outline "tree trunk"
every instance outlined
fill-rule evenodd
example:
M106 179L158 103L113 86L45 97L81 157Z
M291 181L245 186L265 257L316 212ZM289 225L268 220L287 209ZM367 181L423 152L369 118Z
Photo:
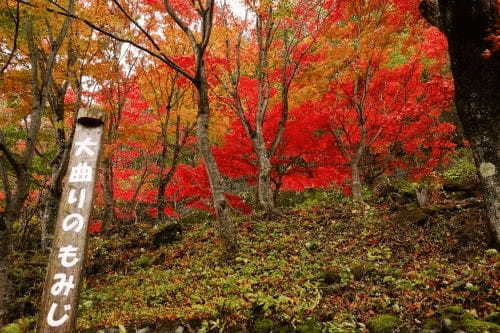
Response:
M438 27L447 36L452 70L455 86L455 102L458 115L463 126L465 137L470 141L476 163L484 190L484 196L491 228L495 235L496 242L500 244L500 110L499 104L500 98L500 55L498 51L493 53L489 58L482 55L490 46L486 38L488 34L495 31L495 25L498 21L498 6L496 0L476 0L422 1L420 9L423 15L430 23Z
M485 49L485 43L479 40L470 40L459 35L467 35L462 33L449 40L453 74L455 82L455 100L457 111L464 128L465 135L472 145L476 165L478 169L484 190L484 197L491 226L496 236L496 241L500 244L500 111L500 57L498 53L487 60L482 58L481 54Z
M417 201L419 205L419 207L424 207L427 205L428 201L428 187L424 185L422 188L416 188L415 190Z
M58 204L60 197L59 198L55 192L54 194L54 188L50 184L48 191L43 214L41 222L41 246L44 252L50 248L50 241L52 238L53 227L55 220L57 217L57 212Z
M110 156L103 161L104 171L104 194L105 204L104 225L104 229L115 221L115 205L113 185L114 180L113 179L113 175L112 156Z
M352 192L353 198L358 201L362 199L362 190L360 172L358 163L353 163L351 166L351 171L352 181L351 179Z
M69 151L72 141L67 146L65 132L63 128L58 128L57 133L58 153L56 157L52 162L52 170L50 184L48 189L46 203L41 223L42 229L42 247L44 250L48 248L49 244L48 240L53 232L57 215L58 205L62 195L62 181L66 172L69 160ZM60 104L59 106L62 110L58 110L56 119L58 123L62 123L64 120L64 105Z
M158 218L158 222L160 223L165 219L164 209L166 205L165 198L165 190L168 183L166 179L163 174L165 167L165 161L167 157L167 143L165 138L162 139L163 145L161 158L158 162L158 166L160 169L160 178L158 186L157 201Z
M10 246L8 226L1 214L0 217L0 240L1 238L0 247L0 328L8 323L9 304L11 304L13 298L12 293L12 283L9 278L8 271L9 264Z
M258 186L258 199L260 204L264 210L268 213L272 213L275 209L275 205L272 186L271 181L271 171L272 165L266 149L263 136L256 133L258 138L255 143L256 151L258 158L259 171Z
M225 255L230 256L235 256L238 247L237 244L235 227L229 216L229 208L224 193L224 188L223 179L221 175L211 149L209 139L209 117L210 109L208 91L208 87L204 70L204 65L201 63L198 75L198 83L196 87L198 92L197 134L197 138L198 148L204 161L210 185L214 207L218 220L217 229L225 251Z

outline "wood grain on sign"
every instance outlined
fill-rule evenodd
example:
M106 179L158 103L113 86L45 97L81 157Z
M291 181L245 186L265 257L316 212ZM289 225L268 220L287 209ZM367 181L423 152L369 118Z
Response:
M81 109L79 111L67 174L64 180L64 189L59 207L55 233L48 265L42 300L37 332L75 332L76 316L78 308L79 291L82 278L83 265L86 251L88 222L92 211L94 192L98 161L101 148L101 140L103 132L103 113L95 109Z

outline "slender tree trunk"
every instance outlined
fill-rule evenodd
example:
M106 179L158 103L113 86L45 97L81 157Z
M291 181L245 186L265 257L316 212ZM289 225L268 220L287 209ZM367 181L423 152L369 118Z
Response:
M352 181L351 179L352 194L354 199L357 200L361 200L362 196L362 189L360 173L359 167L359 163L355 162L351 164L351 173Z
M108 226L115 221L115 205L113 185L114 181L113 173L112 156L110 156L103 161L104 173L104 190L105 208L104 227Z
M29 174L32 164L38 140L38 135L41 127L42 113L44 107L47 99L47 90L52 79L52 74L56 59L57 54L62 44L68 30L71 19L67 17L55 40L51 40L51 50L44 65L41 62L40 52L35 42L35 36L33 30L33 22L29 21L26 27L26 34L30 60L31 64L31 83L33 92L30 119L27 131L26 147L19 162L11 157L9 161L16 177L16 181L14 189L9 194L10 197L5 208L3 226L0 226L0 323L6 318L9 304L12 300L8 298L12 284L10 280L7 272L9 265L8 258L11 248L11 236L10 231L14 222L18 217L26 199L29 193L31 179ZM74 1L69 0L69 11L72 12ZM9 158L8 148L4 147L4 152ZM1 146L5 143L0 142Z
M13 296L12 295L12 284L9 278L9 272L10 240L8 226L2 215L0 215L0 240L1 238L0 247L0 328L8 323L8 312L9 304L11 304Z
M419 207L424 207L427 205L428 199L428 187L424 185L424 187L415 189L416 197L417 197L417 201L419 205Z
M56 106L57 110L56 109L57 137L58 153L56 157L52 162L52 170L50 182L47 193L48 195L45 201L46 203L41 223L42 229L41 242L42 240L42 247L44 250L48 248L49 244L48 240L53 232L54 227L57 216L58 204L62 195L62 181L66 172L69 161L69 150L71 146L71 141L69 145L66 144L66 135L64 129L60 125L64 120L64 100Z
M500 111L499 103L500 99L500 52L493 52L490 57L484 57L483 53L491 47L486 39L487 35L495 31L495 24L499 24L498 5L496 0L462 0L446 1L428 0L422 2L420 8L423 15L430 23L438 27L447 36L452 70L455 86L455 100L457 113L463 126L465 137L470 141L476 163L484 190L484 196L491 228L494 233L496 242L500 244Z
M212 152L209 140L209 117L210 109L208 91L208 87L204 70L204 65L200 64L199 79L197 87L198 95L197 132L198 149L205 163L205 167L207 172L211 189L214 207L218 220L217 229L227 256L235 256L238 247L237 244L235 227L229 216L229 207L224 194L224 187L223 180Z
M160 223L164 220L164 209L166 204L165 199L165 190L167 185L167 181L163 175L165 167L165 162L167 155L167 145L165 137L162 141L163 143L162 155L158 162L160 170L160 178L158 186L157 201L158 219Z
M258 197L259 203L262 207L268 213L272 213L275 209L275 205L273 192L271 180L271 171L272 167L270 159L268 156L268 151L267 151L262 133L257 133L256 135L257 139L256 139L254 144L258 159L259 172L258 179Z

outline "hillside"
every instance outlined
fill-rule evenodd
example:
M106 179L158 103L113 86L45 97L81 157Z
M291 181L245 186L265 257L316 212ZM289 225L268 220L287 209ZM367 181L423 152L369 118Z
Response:
M214 223L202 215L184 221L181 225L160 229L145 225L134 226L121 235L92 237L87 262L87 276L80 302L78 326L82 332L96 332L98 328L126 326L128 332L142 327L142 332L171 332L184 327L186 331L325 332L362 332L378 318L392 321L391 317L376 317L385 314L395 315L397 327L419 332L426 328L435 328L426 332L442 332L436 328L447 324L466 332L497 332L498 326L463 319L484 318L499 310L499 256L497 251L489 248L485 219L479 200L448 201L424 210L410 204L397 206L380 203L357 204L335 193L318 191L305 194L279 217L269 220L262 216L254 215L238 218L240 250L232 262L222 259L217 246L213 246L215 236ZM467 311L459 315L448 313L450 305L453 311ZM394 330L377 330L373 326L371 332L390 332ZM470 323L484 325L473 329Z

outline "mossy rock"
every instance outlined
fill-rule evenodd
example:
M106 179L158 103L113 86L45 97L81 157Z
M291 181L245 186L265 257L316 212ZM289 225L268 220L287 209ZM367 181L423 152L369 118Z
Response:
M442 325L441 324L438 320L434 319L429 319L431 320L428 320L424 323L422 331L424 333L437 333L441 332Z
M463 329L468 333L500 333L500 326L494 323L486 321L471 319L463 321Z
M415 207L411 206L413 207L409 207L406 209L401 211L396 218L396 221L400 223L415 225L421 225L425 224L425 223L429 217L429 215L422 209L418 207Z
M336 284L341 282L342 277L341 275L341 271L338 267L332 266L325 268L321 274L321 279L325 284L330 285Z
M376 269L374 265L373 264L364 262L365 263L355 263L350 266L350 270L355 280L362 280L362 279L376 271Z
M1 328L0 329L0 333L25 333L29 332L32 325L34 321L30 318L22 318L13 323L7 325Z
M313 319L310 319L297 326L296 331L296 332L303 333L321 333L322 331L322 327L321 323Z
M141 256L132 263L132 266L140 268L144 268L150 266L151 264L151 258L147 256Z
M263 318L261 319L257 319L254 323L253 332L258 333L290 333L295 331L292 328L292 327L270 319Z
M367 326L370 333L378 333L409 332L403 325L402 321L398 317L388 314L384 314L373 317L368 321Z
M176 241L181 240L182 236L182 229L179 223L170 223L153 230L150 235L151 245L154 247L159 247L162 245L170 244Z
M493 258L498 256L499 254L499 253L496 249L490 248L492 249L488 249L485 251L485 255L488 257L493 257Z
M305 243L305 245L306 249L310 251L317 251L319 248L320 247L318 242L313 241L309 241Z
M440 318L442 326L447 332L454 332L458 330L462 330L464 326L464 322L476 319L473 316L460 306L449 306L444 308L443 308L438 311Z
M447 316L455 318L462 318L466 319L467 318L471 319L474 317L473 316L460 306L453 305L453 306L444 307L437 312L442 316Z
M495 312L491 313L484 318L485 321L490 322L495 324L500 325L500 312Z
M279 323L272 320L263 318L264 319L259 319L255 321L254 326L254 332L257 333L267 333L274 332L274 330L278 328L279 324Z

